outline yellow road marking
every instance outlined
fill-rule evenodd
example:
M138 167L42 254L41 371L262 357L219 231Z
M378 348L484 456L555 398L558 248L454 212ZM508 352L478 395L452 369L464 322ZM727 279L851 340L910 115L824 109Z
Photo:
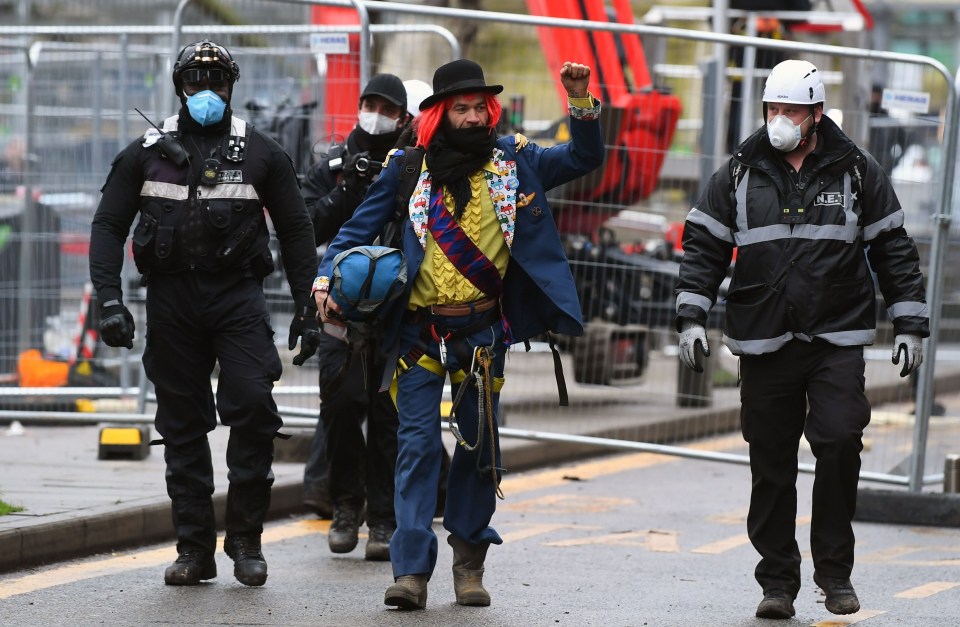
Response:
M725 524L734 524L740 526L746 525L748 510L746 507L738 510L712 515L707 517L706 520L710 522Z
M601 527L559 523L555 524L539 524L534 523L524 525L521 530L500 534L505 543L516 542L563 529L584 530L597 530Z
M869 619L886 613L886 610L875 610L861 609L859 612L845 616L842 618L835 618L810 624L810 627L841 627L847 625L852 625Z
M919 547L904 545L900 545L864 554L857 557L857 561L880 562L892 560L911 553L924 550L924 547Z
M745 534L740 534L699 547L691 550L692 553L703 554L719 554L749 544L749 537Z
M155 567L172 562L176 555L172 546L159 549L143 550L126 553L114 553L110 556L95 560L55 567L41 572L6 581L0 587L0 600L46 588L143 568ZM311 520L294 522L265 528L262 538L264 544L290 539L316 533L328 533L330 524L329 520ZM217 543L217 550L222 551L223 537L220 536Z
M949 590L960 585L958 582L944 582L932 582L903 591L895 594L894 597L897 598L912 599L925 598L944 591Z
M565 547L591 545L591 544L622 545L643 547L654 552L669 552L674 553L679 552L679 545L677 539L678 534L674 531L656 530L618 533L592 537L571 539L545 543L545 546Z
M536 498L509 504L498 508L501 510L523 512L540 512L553 514L560 513L595 513L604 512L635 502L631 499L607 497L592 497L583 495L549 494Z

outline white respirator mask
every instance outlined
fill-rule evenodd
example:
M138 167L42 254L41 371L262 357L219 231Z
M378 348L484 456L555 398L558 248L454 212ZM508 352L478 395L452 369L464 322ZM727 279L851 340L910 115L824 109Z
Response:
M375 112L360 112L358 118L358 124L361 129L372 135L377 135L389 133L398 129L398 120L380 114Z
M795 125L790 119L783 115L776 115L772 121L767 124L767 132L771 145L780 151L787 152L794 150L799 144L802 138L801 126L810 116L804 119L800 125Z

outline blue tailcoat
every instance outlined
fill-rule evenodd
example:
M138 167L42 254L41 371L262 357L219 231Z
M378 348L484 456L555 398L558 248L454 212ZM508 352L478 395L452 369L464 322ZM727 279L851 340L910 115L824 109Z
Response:
M514 192L527 203L517 202L510 260L504 277L503 312L511 328L514 341L520 342L547 331L570 335L583 335L583 323L579 299L552 212L546 200L546 191L586 174L602 164L605 150L599 119L581 120L570 116L571 141L546 148L531 142L518 144L516 135L498 138L497 148L503 152L502 160L515 162L518 187ZM402 166L402 159L391 158L378 179L372 184L364 201L340 230L327 249L319 266L318 276L330 277L332 261L337 254L352 247L371 244L394 216ZM397 299L389 315L382 348L389 357L396 348L402 311L406 309L412 287L424 257L424 248L414 228L412 219L408 219L403 226L403 251L406 257L408 282L404 295Z

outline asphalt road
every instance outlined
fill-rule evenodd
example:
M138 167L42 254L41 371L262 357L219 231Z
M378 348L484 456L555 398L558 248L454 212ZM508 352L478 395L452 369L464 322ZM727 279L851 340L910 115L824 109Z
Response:
M162 585L163 569L176 556L171 543L71 561L0 576L0 623L7 625L479 625L567 625L640 626L761 625L770 623L752 616L762 594L752 575L757 558L744 533L750 481L748 468L742 466L640 453L614 456L508 477L494 524L506 542L490 549L485 580L494 602L488 609L455 606L450 573L451 553L438 522L440 555L425 612L400 612L382 605L383 592L392 580L389 564L363 561L363 543L351 554L336 557L326 549L327 522L301 516L267 524L263 546L271 574L264 588L246 588L232 578L232 563L223 553L218 554L219 577L198 587L178 588ZM798 616L783 625L956 626L960 612L960 529L857 523L858 561L853 578L864 609L848 618L829 614L813 581L808 549L811 475L800 475L798 538L803 554L804 585L795 604ZM730 452L745 451L739 435L702 441L696 446Z

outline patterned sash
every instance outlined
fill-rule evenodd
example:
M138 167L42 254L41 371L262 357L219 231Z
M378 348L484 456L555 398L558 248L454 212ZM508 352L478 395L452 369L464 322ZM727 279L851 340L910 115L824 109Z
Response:
M496 267L473 242L466 234L443 204L443 188L438 185L431 196L430 207L427 226L435 241L455 268L478 289L489 296L498 297L502 291L502 279Z

